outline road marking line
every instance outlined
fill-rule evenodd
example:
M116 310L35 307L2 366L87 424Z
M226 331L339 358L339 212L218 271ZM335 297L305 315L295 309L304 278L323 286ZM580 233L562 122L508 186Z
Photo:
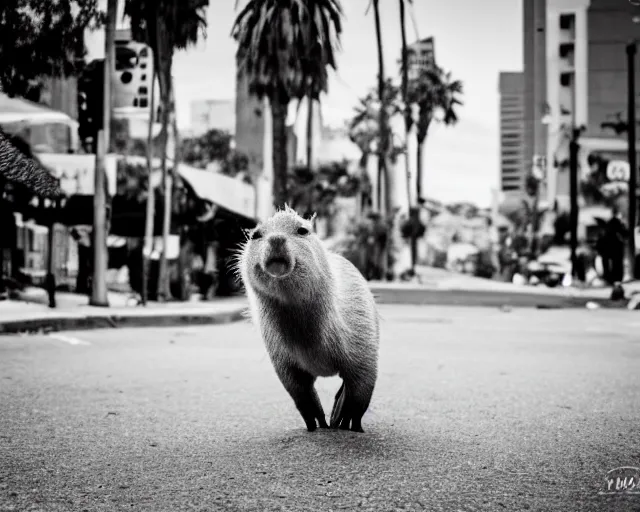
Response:
M58 334L49 334L49 337L69 344L72 345L90 345L90 343L86 341L81 340L77 338L67 336Z

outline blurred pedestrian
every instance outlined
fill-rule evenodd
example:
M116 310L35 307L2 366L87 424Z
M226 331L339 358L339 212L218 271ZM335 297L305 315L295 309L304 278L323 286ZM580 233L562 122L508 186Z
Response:
M617 282L622 282L624 275L624 252L626 239L628 235L626 226L621 219L618 209L614 207L611 217L605 226L603 235L598 242L598 252L601 254L604 271L604 279L611 285Z

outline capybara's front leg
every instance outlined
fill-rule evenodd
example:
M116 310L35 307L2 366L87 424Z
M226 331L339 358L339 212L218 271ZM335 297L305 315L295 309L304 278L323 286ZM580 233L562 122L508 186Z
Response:
M307 427L308 431L315 431L318 426L321 428L328 428L323 409L319 398L314 386L315 381L315 377L309 373L297 367L290 364L282 364L276 367L276 371L283 385L292 398Z

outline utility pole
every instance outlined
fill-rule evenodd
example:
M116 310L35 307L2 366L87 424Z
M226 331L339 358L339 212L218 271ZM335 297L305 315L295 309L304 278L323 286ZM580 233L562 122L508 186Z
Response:
M92 282L90 304L94 306L109 307L106 281L106 275L108 259L106 218L107 200L107 188L105 168L106 155L109 150L111 110L111 71L114 66L115 56L115 30L117 11L117 0L108 0L105 40L104 81L103 107L102 124L98 126L96 160L94 176L94 198L93 207L94 211L93 228L93 278Z
M628 245L629 253L629 274L635 280L638 276L638 270L635 264L636 257L635 236L635 230L637 223L637 199L636 195L637 187L637 172L636 139L636 110L635 87L635 57L637 50L636 42L634 41L626 45L628 80L628 127L627 131L628 139L629 187L628 224L629 241Z
M578 160L579 146L578 139L580 135L580 129L574 126L572 128L572 135L570 143L570 157L569 161L570 185L570 238L572 279L576 277L578 265L577 258L578 234Z

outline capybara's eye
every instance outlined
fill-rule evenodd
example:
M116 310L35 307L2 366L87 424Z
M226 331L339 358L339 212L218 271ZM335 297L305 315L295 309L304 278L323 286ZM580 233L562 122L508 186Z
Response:
M262 233L258 230L257 230L252 233L251 240L256 240L262 238Z
M309 230L307 228L303 227L299 227L297 231L298 234L303 236L309 234Z

